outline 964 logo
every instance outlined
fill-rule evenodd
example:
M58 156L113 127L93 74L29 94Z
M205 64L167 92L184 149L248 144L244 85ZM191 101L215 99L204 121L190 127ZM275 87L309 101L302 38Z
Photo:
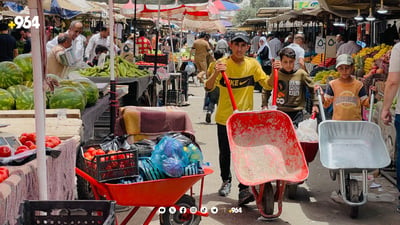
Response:
M14 19L14 21L10 21L8 25L11 29L14 29L14 27L18 29L22 28L26 29L30 29L32 27L36 28L37 30L40 26L39 20L38 16L34 16L31 20L30 16L16 16Z

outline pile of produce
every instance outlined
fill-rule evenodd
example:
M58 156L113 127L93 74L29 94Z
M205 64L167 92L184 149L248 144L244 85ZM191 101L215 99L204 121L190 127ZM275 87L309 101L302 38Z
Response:
M313 79L314 82L317 82L321 84L326 84L328 80L332 80L337 78L341 75L335 70L325 70L317 73Z
M32 133L22 133L18 138L22 145L19 147L17 149L15 154L21 153L25 151L36 149L36 133L34 132ZM45 147L53 148L57 146L61 143L61 140L56 136L45 136Z
M115 76L124 77L133 77L131 78L146 76L150 75L149 71L140 69L137 65L133 64L119 56L116 56L115 59L114 72L115 70ZM83 69L79 70L79 71L82 76L91 77L109 77L110 75L110 61L111 60L107 59L104 64L102 68L98 66L90 67Z
M388 70L389 60L392 47L386 44L382 44L377 46L368 48L364 48L354 56L355 68L355 74L360 77L362 76L366 78L376 73L381 74L387 74Z
M46 94L46 108L53 109L61 108L76 109L83 111L85 107L94 105L97 101L99 97L99 92L96 84L90 80L84 79L77 80L59 80L60 86L55 88L54 93L48 92ZM17 84L4 89L0 88L0 110L27 110L34 109L34 94L32 88L21 84Z

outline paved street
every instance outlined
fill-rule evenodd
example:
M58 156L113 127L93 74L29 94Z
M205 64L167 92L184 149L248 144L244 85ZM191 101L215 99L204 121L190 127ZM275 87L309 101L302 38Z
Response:
M310 172L309 177L304 183L299 186L296 200L284 199L282 215L278 219L271 221L261 221L257 219L261 216L254 202L245 207L241 208L242 213L230 213L227 211L233 207L237 207L238 191L237 184L239 183L235 177L233 181L231 194L227 197L222 197L218 196L217 191L222 183L219 175L217 137L216 132L216 127L213 116L211 124L205 124L205 112L202 111L204 92L203 88L190 83L189 93L193 95L189 98L190 106L182 108L188 112L193 124L197 141L201 146L204 156L205 161L210 162L211 166L214 170L213 174L206 176L203 200L204 206L208 208L217 207L220 211L216 214L212 214L208 217L203 217L200 224L214 225L223 224L247 225L260 224L273 224L277 225L284 224L303 225L307 224L324 225L330 224L334 225L339 224L354 225L352 224L375 225L392 225L399 224L400 214L396 212L397 198L397 192L394 186L382 177L375 178L371 175L370 183L373 181L378 184L382 185L380 188L370 189L369 201L359 209L359 219L352 219L348 216L350 207L343 203L338 203L332 200L331 195L332 191L338 190L338 186L337 181L332 181L329 177L328 170L323 168L317 155L314 161L309 164L309 168ZM139 215L136 215L129 224L142 224L146 214L150 212L150 208L144 208L139 210ZM261 95L257 92L255 95L255 108L260 109ZM127 212L120 212L118 218L120 223ZM158 213L150 224L159 224ZM199 185L195 185L194 190L196 194L198 194ZM198 195L196 196L196 203L198 203Z

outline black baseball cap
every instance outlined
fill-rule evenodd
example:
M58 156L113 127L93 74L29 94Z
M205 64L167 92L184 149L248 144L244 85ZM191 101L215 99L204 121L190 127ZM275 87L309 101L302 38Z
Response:
M241 40L244 42L249 43L249 37L247 33L239 32L237 34L236 32L231 40L232 41L239 42Z

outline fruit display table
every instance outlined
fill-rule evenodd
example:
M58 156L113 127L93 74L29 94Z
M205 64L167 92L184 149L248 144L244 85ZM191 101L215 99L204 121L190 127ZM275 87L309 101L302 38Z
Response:
M19 207L20 203L26 200L35 200L39 199L37 164L37 160L36 159L20 166L7 166L10 172L10 177L1 183L0 184L0 224L7 224L7 220L11 224L16 224L16 219L18 215ZM80 138L76 135L65 140L58 146L54 149L60 150L61 154L56 158L53 158L47 155L47 190L49 200L74 200L75 178L75 161L76 151Z

